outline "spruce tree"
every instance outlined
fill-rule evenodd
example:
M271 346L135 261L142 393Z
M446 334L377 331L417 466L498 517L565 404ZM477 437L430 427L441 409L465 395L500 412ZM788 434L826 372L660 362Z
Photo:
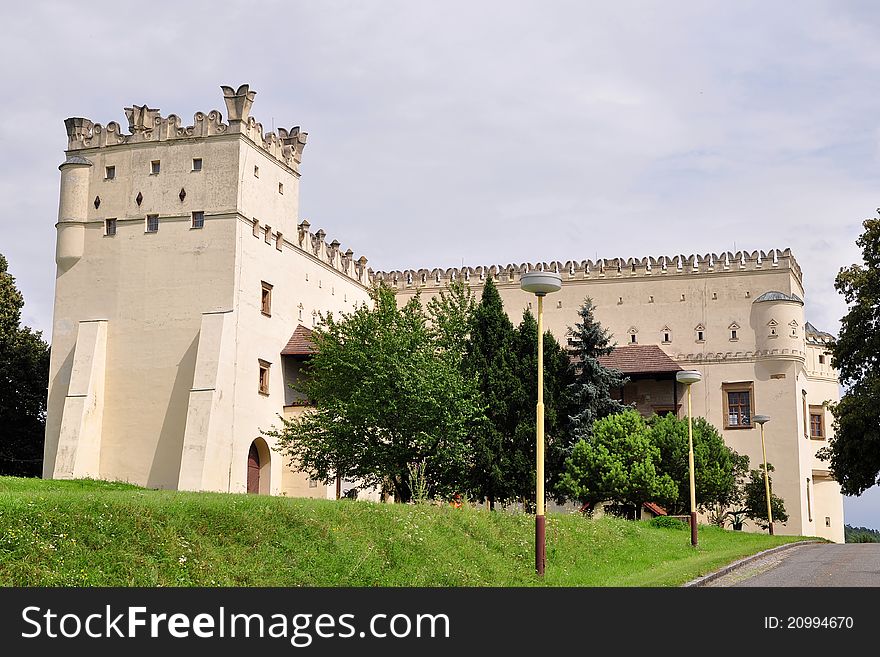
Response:
M580 439L589 439L594 421L622 411L627 407L611 396L613 391L622 387L629 380L621 371L604 367L599 361L599 357L610 354L616 346L611 342L612 336L594 317L594 306L590 298L586 298L578 313L580 320L568 332L570 351L575 361L575 381L570 387L571 398L575 409L570 419L570 445Z
M571 453L568 438L568 419L572 409L569 388L574 381L575 371L569 355L550 332L545 331L543 344L544 370L545 462L546 490L552 494L564 466L565 458ZM526 384L528 393L517 429L517 442L524 445L523 450L531 456L531 475L522 494L523 498L533 501L535 492L534 480L535 460L537 381L537 321L527 308L523 314L523 318L517 329L518 350L521 378Z
M471 479L470 494L477 499L489 501L490 507L519 497L523 488L521 482L529 468L529 460L523 453L522 444L517 444L516 433L527 394L517 363L516 334L514 327L504 310L497 288L491 279L487 278L480 301L473 311L466 363L470 373L474 377L486 408L485 420L474 424L470 438L474 462Z

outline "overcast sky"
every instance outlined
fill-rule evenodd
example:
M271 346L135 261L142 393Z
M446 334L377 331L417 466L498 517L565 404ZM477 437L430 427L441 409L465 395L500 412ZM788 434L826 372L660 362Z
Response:
M219 86L248 83L258 94L251 114L266 128L301 126L309 135L301 169L301 216L380 269L717 252L791 247L804 272L807 320L834 334L846 307L832 287L838 268L860 260L854 241L878 204L880 118L880 5L870 2L476 2L361 1L341 2L53 2L33 1L5 5L0 32L0 70L7 95L0 120L0 247L25 297L24 322L50 335L59 172L66 144L63 118L76 116L128 125L122 107L137 103L177 114L189 125L195 111L225 110ZM848 524L880 527L880 494L875 491L845 503Z

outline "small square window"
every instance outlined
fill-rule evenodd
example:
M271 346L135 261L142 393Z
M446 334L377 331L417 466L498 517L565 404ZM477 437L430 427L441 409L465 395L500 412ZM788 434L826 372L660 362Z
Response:
M117 229L117 221L114 217L109 219L105 219L105 236L112 236L116 235Z
M264 281L261 284L261 313L266 316L271 316L271 295L273 286Z
M198 172L202 170L202 164L203 162L201 158L193 158L192 163L192 171L194 172Z
M192 221L191 228L196 229L200 229L204 227L204 211L193 211L192 214Z
M151 161L151 166L150 170L152 175L156 175L160 173L160 161L158 160L153 160L155 161Z
M270 363L261 359L258 359L259 371L259 384L258 391L260 394L267 395L269 394L269 377Z
M155 214L151 214L146 216L146 232L150 233L154 233L158 231L159 225L159 215Z
M819 364L824 364L825 362L825 356L820 354L818 358Z
M278 192L279 194L283 194L284 193L283 188L283 183L278 182Z
M109 166L105 167L105 180L111 180L115 179L115 166Z
M254 166L254 177L259 178L259 168L258 166Z

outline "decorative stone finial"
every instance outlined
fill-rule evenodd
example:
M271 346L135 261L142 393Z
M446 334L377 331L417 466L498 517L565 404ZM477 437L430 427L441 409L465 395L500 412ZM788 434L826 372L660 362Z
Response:
M129 122L129 131L134 134L148 130L152 130L157 120L160 116L159 109L152 109L145 105L140 106L134 105L133 106L124 108Z
M227 109L228 119L230 122L237 121L247 121L256 93L255 91L249 91L249 85L243 84L236 90L228 86L221 86L224 95L224 99Z
M69 140L81 141L92 136L93 128L93 122L87 118L77 117L70 117L64 121Z

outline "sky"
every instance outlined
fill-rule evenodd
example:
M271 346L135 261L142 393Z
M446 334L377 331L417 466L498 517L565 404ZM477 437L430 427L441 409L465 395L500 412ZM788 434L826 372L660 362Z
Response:
M247 84L258 93L251 113L265 128L301 126L309 135L301 167L300 216L370 261L373 270L664 255L791 248L804 273L807 321L834 334L847 307L832 285L839 268L861 260L854 240L880 203L880 5L866 1L775 3L760 2L428 1L406 0L201 2L55 2L33 0L4 6L0 35L0 78L10 94L0 111L0 247L25 298L23 322L50 335L59 175L67 140L62 120L73 115L127 126L123 108L135 103L177 114L187 126L196 111L225 110L219 86ZM880 528L880 491L844 501L847 524Z

